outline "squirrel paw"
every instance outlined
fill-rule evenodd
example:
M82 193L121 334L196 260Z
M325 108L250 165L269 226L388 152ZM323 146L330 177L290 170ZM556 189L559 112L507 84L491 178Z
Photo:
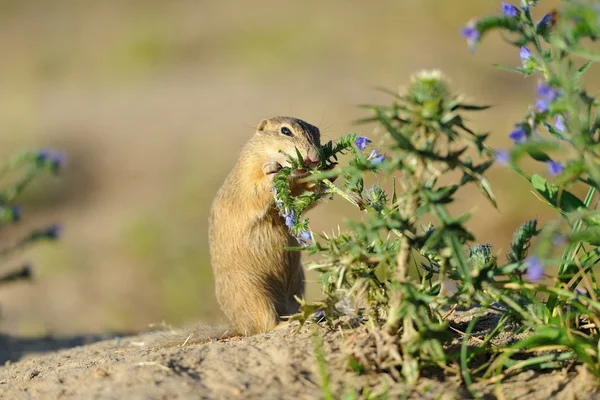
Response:
M265 175L266 176L272 179L275 175L278 172L282 169L282 165L275 161L271 161L266 163L262 166L262 171Z

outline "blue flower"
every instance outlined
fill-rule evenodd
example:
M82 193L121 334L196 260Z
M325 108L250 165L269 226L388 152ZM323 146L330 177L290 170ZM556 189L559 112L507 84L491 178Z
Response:
M285 216L285 222L286 226L290 229L292 229L295 224L295 214L294 210L292 210L286 215Z
M299 243L304 245L307 246L308 246L310 241L312 240L312 236L310 232L307 229L306 231L300 232L296 237Z
M65 153L58 151L50 149L42 149L37 154L37 158L38 162L43 163L49 163L54 170L58 170L66 161L66 157Z
M378 164L382 163L385 159L385 155L384 154L380 154L378 150L376 149L374 149L370 154L367 159L373 164Z
M45 234L48 238L54 239L58 239L61 235L62 231L61 226L57 224L52 224L46 229Z
M560 162L556 162L551 160L547 162L547 164L548 170L551 175L556 176L560 174L564 171L564 167Z
M559 92L552 88L551 86L544 82L542 82L538 84L537 91L538 95L543 99L548 101L552 101L554 100L559 96Z
M542 27L546 28L549 27L551 20L552 22L552 18L551 14L545 14L536 25L536 31L540 29Z
M502 13L506 16L510 17L514 17L518 15L519 12L517 8L513 5L509 3L503 2L502 3Z
M309 231L304 231L299 234L299 238L300 238L306 241L312 240L312 236Z
M368 144L372 142L371 140L365 137L360 136L358 137L357 137L354 143L359 150L364 150L367 146Z
M536 101L536 111L539 113L544 113L548 112L549 108L549 107L545 100L540 99Z
M559 115L557 115L555 121L555 123L554 128L558 131L562 133L564 132L565 128L563 117Z
M466 25L468 26L463 27L460 32L468 41L472 41L476 42L480 37L480 33L476 27L471 25Z
M12 218L14 222L18 222L21 219L22 215L22 209L20 205L13 205L11 209Z
M527 139L527 134L525 130L522 126L518 125L509 135L510 139L511 139L516 143L522 143L526 141Z
M475 48L476 43L479 41L481 35L479 31L474 25L475 24L471 23L461 29L461 33L467 40L468 47L471 52L473 52Z
M524 46L521 46L520 49L520 58L522 62L524 62L529 59L532 58L532 55L529 49Z
M544 269L541 260L537 256L533 255L528 258L525 263L527 268L526 274L527 280L533 282L537 282L542 279L543 275L543 271Z
M497 162L502 165L506 165L509 163L510 159L510 155L508 151L501 149L497 149L494 153L496 162Z

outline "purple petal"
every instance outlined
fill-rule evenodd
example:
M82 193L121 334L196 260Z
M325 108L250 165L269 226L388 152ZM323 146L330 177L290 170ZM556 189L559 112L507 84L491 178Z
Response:
M509 163L510 159L510 155L508 151L501 149L497 149L494 154L495 154L495 161L502 165L506 165Z
M360 150L364 150L367 146L368 144L372 142L371 140L365 137L359 136L361 137L357 137L357 138L354 143L355 143L355 146Z
M563 117L559 115L557 115L555 121L555 123L554 128L558 131L562 133L564 132L565 128Z
M548 169L549 173L553 176L556 176L560 174L564 171L564 165L559 162L552 161L548 161L547 164Z
M544 113L548 112L549 108L548 103L547 105L546 101L540 99L536 101L536 111L539 113Z
M527 267L526 276L527 280L531 282L537 282L541 280L543 276L543 272L544 270L543 266L541 262L537 256L533 255L528 258L525 263Z
M522 126L518 126L509 134L509 138L513 140L516 143L522 143L526 141L527 139L527 134L525 130Z
M524 46L520 47L520 57L522 61L524 61L529 59L533 56L532 55L529 49Z
M502 13L506 16L510 17L514 17L518 15L519 12L517 8L513 5L509 3L503 2L502 3Z

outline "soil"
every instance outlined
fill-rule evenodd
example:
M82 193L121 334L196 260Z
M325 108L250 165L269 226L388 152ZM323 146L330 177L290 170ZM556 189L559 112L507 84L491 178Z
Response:
M248 337L214 338L205 343L171 347L149 346L158 336L145 334L123 337L108 335L57 339L50 338L21 340L4 336L0 338L0 355L6 364L0 368L0 391L2 399L176 399L309 399L324 398L323 379L317 360L318 342L322 343L329 388L334 398L380 398L445 399L474 398L462 384L459 377L450 373L432 372L421 377L416 386L409 388L389 373L366 372L360 375L348 368L349 343L356 343L367 335L364 330L331 330L311 322L300 329L293 323L281 329L265 334ZM484 399L589 399L600 398L597 381L582 365L573 365L546 373L527 371L505 378L499 385L489 381L477 381L473 387ZM454 326L458 326L469 318L472 312L456 313ZM494 321L495 315L491 314L483 319L482 333ZM98 341L89 345L85 341Z

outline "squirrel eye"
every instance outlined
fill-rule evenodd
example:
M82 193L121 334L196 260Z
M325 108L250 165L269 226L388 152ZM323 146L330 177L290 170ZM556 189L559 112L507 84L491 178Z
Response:
M282 127L280 131L283 135L289 136L293 136L293 135L290 129L286 127Z

